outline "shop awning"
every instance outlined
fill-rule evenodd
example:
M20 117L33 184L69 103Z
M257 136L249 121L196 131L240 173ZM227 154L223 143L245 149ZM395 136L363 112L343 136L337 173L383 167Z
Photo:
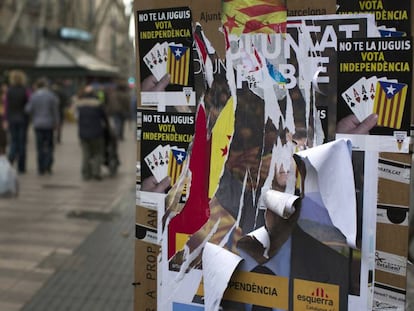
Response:
M35 68L40 69L59 70L66 69L70 71L77 70L89 75L100 76L117 76L119 73L119 68L111 65L101 60L79 48L72 45L60 43L52 44L39 51L35 64Z

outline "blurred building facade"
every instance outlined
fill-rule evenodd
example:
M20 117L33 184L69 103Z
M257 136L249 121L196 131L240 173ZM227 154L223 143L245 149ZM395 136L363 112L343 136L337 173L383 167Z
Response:
M45 74L51 77L56 76L83 79L94 79L127 78L135 73L133 42L128 33L131 12L126 12L126 7L123 0L0 0L0 69L3 75L9 70L17 68L25 70L32 77Z

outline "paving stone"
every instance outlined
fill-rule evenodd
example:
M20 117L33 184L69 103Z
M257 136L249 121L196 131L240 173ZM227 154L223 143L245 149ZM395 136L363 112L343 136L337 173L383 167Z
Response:
M120 203L118 216L109 221L102 222L93 233L86 238L83 242L48 281L24 307L21 311L45 311L44 300L48 301L47 310L57 310L96 311L109 310L114 311L133 310L133 290L132 286L133 276L133 235L126 236L121 233L134 224L134 209L130 203L133 199L134 194L131 190L130 196ZM119 309L121 305L124 309Z
M22 306L22 303L16 302L18 303L8 302L4 302L0 301L0 310L7 311L19 311Z

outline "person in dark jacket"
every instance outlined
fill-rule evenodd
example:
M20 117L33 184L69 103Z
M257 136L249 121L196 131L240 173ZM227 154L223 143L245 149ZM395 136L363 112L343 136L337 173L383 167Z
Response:
M125 121L129 119L130 113L130 103L131 99L130 92L128 85L125 81L121 81L116 84L114 89L109 88L107 94L106 99L107 111L108 115L113 123L114 129L117 136L118 140L124 140L124 133Z
M60 120L59 115L59 101L57 97L48 87L48 80L45 78L39 78L36 82L35 86L36 90L32 95L25 109L27 113L31 116L31 119L35 133L37 154L38 172L41 175L48 173L52 173L52 167L54 160L54 131L58 128Z
M60 122L58 127L56 131L56 141L57 143L61 143L62 131L63 127L63 123L65 119L65 113L66 109L68 106L68 97L65 91L64 86L62 81L58 80L54 83L53 83L51 88L55 95L58 97L59 101L59 114Z
M19 70L14 70L10 72L10 86L7 91L5 101L5 123L10 135L10 145L8 155L9 161L13 164L17 159L17 168L19 173L25 173L26 169L26 156L27 134L29 119L25 111L25 107L30 97L30 93L26 86L26 76L24 72Z
M82 161L81 172L84 180L88 180L92 179L101 180L101 167L103 163L104 149L104 136L105 130L108 126L108 122L106 114L102 105L97 95L90 84L82 88L76 101L78 120L78 133L80 140L82 151Z

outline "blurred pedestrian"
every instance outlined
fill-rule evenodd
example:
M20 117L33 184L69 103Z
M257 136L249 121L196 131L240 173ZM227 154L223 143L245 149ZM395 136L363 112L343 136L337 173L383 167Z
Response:
M5 101L5 121L4 126L8 129L10 136L10 143L8 156L9 160L12 164L17 160L18 173L25 173L26 169L26 155L27 135L27 131L29 123L29 118L25 111L25 107L30 97L30 91L26 85L27 81L26 74L20 70L11 70L9 77L10 85L7 91Z
M108 92L106 102L108 115L113 123L116 135L119 140L124 140L124 131L125 123L130 117L130 107L131 99L129 87L127 82L122 80L117 82L115 89Z
M100 84L97 86L96 93L96 94L101 103L101 104L105 104L106 100L105 89L104 85Z
M8 159L6 155L7 141L7 134L5 130L0 126L0 197L4 198L7 197L16 197L18 194L18 179L16 171L11 164Z
M0 123L3 128L5 128L5 117L6 99L8 89L8 85L6 82L2 82L0 88Z
M136 131L137 123L137 96L135 87L131 97L130 104L130 121L133 126L133 127ZM135 133L134 134L135 136Z
M104 138L105 129L109 127L109 122L102 104L98 96L91 85L86 85L80 89L78 96L75 100L77 110L78 122L78 133L80 140L82 151L82 161L81 172L83 180L89 180L91 179L102 180L101 167L103 164L105 143Z
M39 78L34 85L36 89L32 95L26 107L26 112L30 114L35 132L37 153L38 172L41 176L46 173L52 174L52 167L54 160L54 131L57 130L60 122L59 115L59 101L56 95L48 88L48 80L45 78Z
M59 121L60 119L59 125L56 131L56 141L57 143L61 143L61 139L63 126L65 118L65 112L68 106L69 101L66 93L63 87L63 82L59 80L53 83L51 88L52 90L59 100Z

